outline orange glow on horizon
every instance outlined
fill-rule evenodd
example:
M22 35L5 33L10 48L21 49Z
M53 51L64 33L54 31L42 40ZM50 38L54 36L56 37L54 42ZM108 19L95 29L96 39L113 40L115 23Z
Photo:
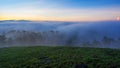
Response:
M40 21L102 21L98 18L93 18L79 17L21 17L17 16L19 17L15 16L2 16L1 18L0 16L0 20L27 20ZM120 20L119 16L117 19L118 20ZM103 18L102 20L104 20Z
M116 20L119 21L120 21L120 17L117 17Z

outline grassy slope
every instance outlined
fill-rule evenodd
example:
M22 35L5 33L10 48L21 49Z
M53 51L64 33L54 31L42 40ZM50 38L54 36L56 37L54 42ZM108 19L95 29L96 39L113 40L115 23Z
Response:
M112 68L113 66L116 67L120 67L120 50L112 49L93 48L85 48L69 47L45 47L39 46L41 47L17 47L5 48L1 48L0 51L0 68L75 68L73 67L77 64L79 65L81 62L88 65L89 68Z

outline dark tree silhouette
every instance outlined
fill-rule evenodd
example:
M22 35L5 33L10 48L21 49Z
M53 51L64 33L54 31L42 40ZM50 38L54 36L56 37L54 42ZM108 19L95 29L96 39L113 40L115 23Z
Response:
M6 38L5 35L0 35L0 43L5 43Z
M111 44L111 42L114 42L114 39L104 36L102 41L103 41L104 44Z

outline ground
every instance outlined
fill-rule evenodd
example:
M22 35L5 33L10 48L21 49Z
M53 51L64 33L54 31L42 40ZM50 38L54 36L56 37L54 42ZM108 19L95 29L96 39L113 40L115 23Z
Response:
M90 48L74 47L56 47L40 46L36 46L32 47L14 47L4 48L0 48L0 68L119 68L120 66L120 49L116 49L98 48Z

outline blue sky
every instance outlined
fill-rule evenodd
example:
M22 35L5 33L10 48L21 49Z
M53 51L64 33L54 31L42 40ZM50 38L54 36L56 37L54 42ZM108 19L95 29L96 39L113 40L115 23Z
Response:
M120 0L0 0L0 19L3 20L13 19L17 20L21 19L30 20L56 20L60 21L58 20L67 21L88 21L105 20L112 20L116 19L116 17L120 16Z

